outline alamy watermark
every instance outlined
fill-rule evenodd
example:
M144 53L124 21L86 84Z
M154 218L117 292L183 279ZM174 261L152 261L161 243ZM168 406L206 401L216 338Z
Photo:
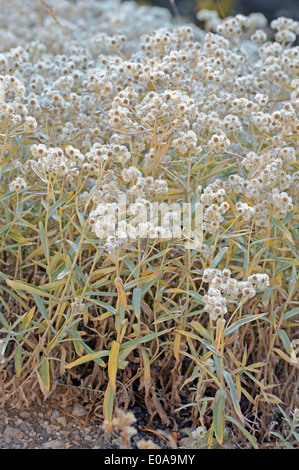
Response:
M139 238L144 239L157 239L162 240L179 239L183 240L185 248L192 249L196 249L202 244L203 236L202 224L203 222L203 204L196 199L188 203L180 203L150 202L143 199L131 204L127 203L126 195L121 195L117 202L106 204L99 204L96 210L96 219L93 228L99 239L112 238L116 240L126 240L133 241Z

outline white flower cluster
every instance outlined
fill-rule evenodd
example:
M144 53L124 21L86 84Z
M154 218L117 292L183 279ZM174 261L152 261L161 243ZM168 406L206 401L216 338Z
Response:
M181 211L179 206L173 205L170 207L166 204L159 205L151 202L147 199L141 198L137 198L134 203L128 204L126 200L126 193L118 193L119 198L117 203L111 202L99 203L95 210L91 211L89 218L89 223L98 238L107 240L105 246L111 254L117 249L135 241L140 238L159 239L163 239L180 238L182 229L181 224ZM207 248L202 244L203 256L206 254ZM161 217L161 223L159 223L159 217ZM129 222L126 218L129 217Z
M231 278L231 271L228 269L221 270L208 268L204 270L203 277L203 282L208 283L209 287L207 292L203 299L206 311L209 313L211 320L216 321L221 316L225 315L227 312L227 303L232 302L234 303L241 300L245 300L254 297L257 289L263 290L269 286L269 278L267 274L255 274L248 277L247 281L241 281Z
M79 174L79 169L81 168L84 161L84 156L81 152L70 145L67 146L64 151L60 148L48 148L43 144L33 144L30 148L32 155L34 159L27 161L26 170L29 174L30 168L35 168L43 173L54 173L58 176L64 176L67 180L71 180Z
M26 181L22 177L18 177L12 181L9 185L9 191L14 191L18 192L22 190L26 189L27 185Z

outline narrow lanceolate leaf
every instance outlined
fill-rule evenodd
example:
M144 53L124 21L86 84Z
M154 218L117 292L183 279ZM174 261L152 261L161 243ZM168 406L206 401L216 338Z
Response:
M256 439L239 423L233 418L228 416L226 416L226 420L230 421L231 422L237 426L250 442L252 445L254 449L259 449Z
M237 394L236 388L231 376L227 371L223 371L223 375L229 387L231 394L234 407L237 414L244 423L244 420L240 407Z
M108 366L108 376L113 390L115 393L116 387L116 378L118 366L118 362L120 346L119 342L115 341L114 341L111 348L109 357Z
M119 299L125 310L129 311L128 307L127 302L126 294L124 289L122 279L119 277L117 277L114 282L117 290Z
M47 292L46 292L41 288L34 287L33 285L20 281L8 280L7 278L6 282L9 286L16 290L19 290L45 297L50 297L55 298L55 297Z
M36 294L33 294L34 299L38 308L40 312L43 316L45 320L48 320L48 312L44 303L40 296Z
M236 330L241 326L247 323L252 322L256 320L261 318L267 314L267 312L266 312L259 315L246 315L242 317L242 318L231 325L225 330L224 335L225 336L226 336L232 333Z
M210 341L211 341L211 333L206 329L198 322L194 321L193 320L190 324L193 328L205 338Z
M65 365L65 369L70 369L72 368L83 364L100 358L104 356L108 356L110 352L106 351L100 351L96 352L85 355L70 363ZM105 366L104 360L99 363L99 362L100 361L95 361L100 365Z
M151 377L150 362L148 354L145 348L141 348L142 359L143 363L143 371L144 373L143 384L147 393L150 389L151 383Z
M282 232L285 237L291 244L295 245L295 243L290 232L289 231L285 226L281 220L279 219L272 218L272 221L275 226Z
M289 319L295 316L299 315L299 307L297 307L290 310L289 311L284 313L283 319L284 321Z
M228 247L224 247L222 250L221 249L215 258L214 258L212 266L213 268L217 268L217 267L226 253L228 249Z
M50 376L49 363L49 359L45 358L43 358L42 362L39 368L39 372L38 376L41 389L46 399L47 396L48 397L50 390Z
M15 349L14 357L15 361L15 370L17 377L20 377L22 369L22 347L21 345L17 345Z
M139 337L122 344L121 349L122 350L129 347L133 346L137 346L137 345L152 341L154 339L164 334L168 333L171 329L168 329L163 331L155 333L152 333L143 337Z
M59 280L63 279L66 276L71 272L71 269L63 269L58 275L56 279Z
M139 317L141 310L141 304L142 292L141 288L135 288L133 291L133 297L132 302L133 306L133 310L136 316Z
M220 349L223 337L223 333L225 324L226 323L224 319L220 318L221 319L218 319L216 326L216 340L215 351L215 355L217 356Z
M68 194L65 194L62 198L57 201L50 207L49 212L49 218L53 216L58 208L62 205L66 203L70 196L69 192Z
M105 393L103 406L104 418L106 421L110 422L112 418L114 399L114 392L110 381L109 380Z
M174 354L175 359L178 361L180 357L180 353L179 353L181 342L181 334L176 332L173 344Z
M279 329L278 332L280 338L282 342L285 349L290 356L291 356L294 351L288 336L285 330Z
M19 327L19 334L17 337L17 341L20 341L22 338L24 333L23 333L27 328L31 322L36 308L36 306L33 306L28 313L24 315Z
M223 444L224 426L224 410L226 398L226 394L224 390L218 390L216 393L214 402L213 415L213 425L215 433L216 438L219 444L221 445Z

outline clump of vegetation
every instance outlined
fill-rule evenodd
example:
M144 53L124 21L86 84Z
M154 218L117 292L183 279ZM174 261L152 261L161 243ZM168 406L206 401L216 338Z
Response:
M122 415L114 416L114 409L128 410L136 401L148 411L152 423L155 417L176 432L179 426L195 426L186 445L198 447L298 447L298 326L298 215L299 47L295 45L299 23L283 16L271 22L274 39L268 40L265 30L268 21L260 14L221 19L216 12L200 11L197 18L205 22L207 31L172 20L166 9L139 7L133 2L83 0L55 2L52 7L44 1L21 1L1 2L0 107L0 336L1 340L0 395L3 406L23 406L44 398L55 397L64 406L76 396L88 407L90 416L101 417L109 430ZM131 445L125 436L124 447Z

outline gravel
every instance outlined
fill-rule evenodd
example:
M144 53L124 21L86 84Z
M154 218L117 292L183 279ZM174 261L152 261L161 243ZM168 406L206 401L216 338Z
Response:
M107 435L103 433L101 423L99 419L86 423L88 411L82 404L77 403L71 407L58 409L48 405L32 407L24 410L10 409L11 410L0 409L0 449L111 449L115 449L120 447L120 442L116 435ZM163 448L167 447L164 441L152 433L144 432L139 431L137 435L132 438L132 448L136 448L136 443L141 439L151 440ZM133 411L137 419L136 426L142 426L146 424L145 416L139 407L133 407Z

